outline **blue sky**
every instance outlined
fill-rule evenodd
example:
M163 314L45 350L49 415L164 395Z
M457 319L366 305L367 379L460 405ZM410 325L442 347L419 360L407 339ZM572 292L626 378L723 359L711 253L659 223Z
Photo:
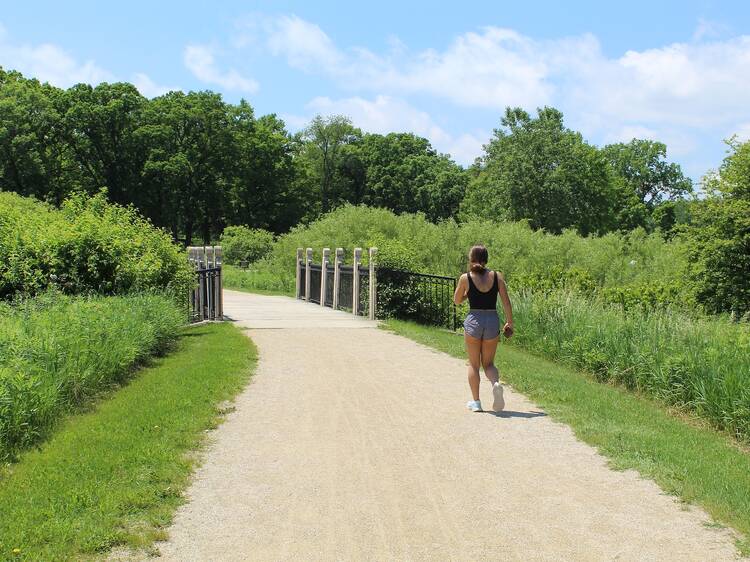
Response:
M65 88L77 82L126 80L135 83L147 97L171 89L210 89L221 92L229 102L247 98L259 114L274 112L285 119L290 130L300 129L315 114L345 113L362 129L377 132L408 130L429 138L435 147L466 165L480 154L507 105L519 105L531 111L544 104L563 110L568 126L581 131L590 142L600 145L636 137L663 140L672 158L695 180L719 165L726 151L722 140L733 134L750 139L750 3L742 1L620 2L460 2L444 8L435 2L382 1L377 3L289 2L141 2L71 2L5 2L0 13L0 64Z

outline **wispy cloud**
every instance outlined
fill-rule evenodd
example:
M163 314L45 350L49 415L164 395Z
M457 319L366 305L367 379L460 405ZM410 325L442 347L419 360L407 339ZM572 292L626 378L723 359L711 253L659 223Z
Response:
M0 65L7 69L18 70L28 77L37 79L59 87L66 88L78 83L98 84L102 82L114 82L120 80L115 74L102 67L92 59L81 62L61 46L50 43L42 43L34 45L14 42L5 27L0 22ZM130 80L145 97L154 97L178 88L162 86L153 81L147 74L139 72L132 75Z
M212 48L204 45L193 44L185 47L183 59L185 65L194 76L204 83L217 85L227 90L254 93L260 88L255 80L242 76L235 68L224 71L218 70Z

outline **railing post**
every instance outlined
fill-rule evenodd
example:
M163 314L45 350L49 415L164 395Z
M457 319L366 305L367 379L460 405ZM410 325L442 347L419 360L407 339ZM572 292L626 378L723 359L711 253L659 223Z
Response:
M310 267L313 257L313 252L312 248L307 248L306 253L306 262L305 266L306 268L305 291L305 300L310 303L310 280L311 276Z
M327 289L327 270L328 264L330 257L330 248L324 248L323 253L321 269L321 281L320 302L320 306L324 307Z
M334 277L333 300L333 309L336 310L338 309L339 298L340 278L340 266L343 260L343 256L344 252L343 248L336 248L335 252L334 263Z
M218 287L217 310L217 320L223 320L223 270L222 272L223 255L222 246L218 246L214 248L216 265L219 269L218 274Z
M376 276L376 260L377 248L372 246L369 250L369 320L375 320L376 316L377 295L377 291L376 287L377 283Z
M301 272L302 266L303 252L303 248L298 248L296 254L296 271L295 292L296 298L299 299L301 298L301 293L302 287L300 281Z
M354 248L353 271L353 280L352 287L353 285L352 304L352 311L355 316L359 314L359 291L360 287L359 278L359 268L361 260L362 250L361 248Z

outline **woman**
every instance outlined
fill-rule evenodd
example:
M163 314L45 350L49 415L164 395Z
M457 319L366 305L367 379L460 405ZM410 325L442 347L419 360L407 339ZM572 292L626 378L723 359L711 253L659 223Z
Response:
M498 293L502 301L506 322L503 328L504 335L509 338L513 333L512 309L503 275L487 269L488 255L487 249L480 244L471 248L469 255L469 272L460 277L454 296L454 302L458 305L468 298L470 305L470 309L464 322L466 350L469 358L468 379L473 399L467 403L467 408L475 412L482 411L479 395L480 376L479 371L481 364L486 376L493 386L493 410L499 413L504 407L503 388L499 381L499 374L494 362L499 335L499 319L496 308Z

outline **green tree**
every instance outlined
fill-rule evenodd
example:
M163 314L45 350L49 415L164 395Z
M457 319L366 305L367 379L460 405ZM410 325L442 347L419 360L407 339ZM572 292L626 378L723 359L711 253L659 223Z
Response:
M43 85L35 80L26 80L19 72L5 72L0 67L0 190L13 191L25 195L32 195L59 205L62 201L75 187L75 181L69 170L69 155L66 145L60 141L61 119L54 105L55 99L63 91L48 85Z
M614 227L613 211L615 196L607 163L600 151L585 142L580 134L564 127L562 113L554 108L546 107L538 110L536 119L520 108L507 108L502 121L503 128L494 130L494 136L486 146L480 169L470 183L462 207L462 216L491 219L528 220L532 228L541 228L553 233L558 233L567 228L575 228L582 234L606 232Z
M229 111L220 94L209 92L171 92L151 101L144 117L144 123L138 131L138 136L147 150L143 173L148 182L149 201L145 206L153 209L149 216L158 216L162 226L168 220L174 236L183 231L186 244L191 244L197 231L205 243L210 243L213 234L218 235L225 225L228 186L231 181L229 174L235 154Z
M712 312L733 312L738 316L750 313L750 142L741 143L732 138L729 142L729 152L718 173L708 176L705 181L705 188L709 195L706 200L697 205L690 226L684 229L684 235L687 239L697 298Z
M142 167L145 159L145 149L136 140L134 132L140 125L142 112L147 101L132 84L124 83L102 83L95 87L85 84L79 84L66 91L58 100L57 108L62 118L62 135L81 173L80 178L82 187L92 193L103 187L107 188L110 199L118 203L138 203Z
M353 127L350 118L340 115L333 115L326 118L317 115L303 132L302 137L305 142L301 165L308 168L302 174L314 182L314 189L318 192L322 212L326 213L337 205L348 200L346 186L348 182L342 178L340 172L345 146L355 143L361 138L361 131Z
M428 140L410 133L390 133L386 135L368 134L355 146L358 158L362 163L364 186L359 190L362 196L350 202L388 208L398 213L407 212L424 212L430 220L435 221L454 216L464 196L468 179L464 171L447 156L438 154L431 146Z
M618 143L605 146L602 151L611 167L615 184L620 194L619 209L616 220L619 228L630 230L639 226L650 228L654 222L659 223L675 209L669 204L660 212L658 217L652 217L654 211L667 201L674 201L692 192L692 181L684 176L679 164L666 162L666 145L660 142L638 139L633 139L628 143ZM653 218L660 219L652 222Z

